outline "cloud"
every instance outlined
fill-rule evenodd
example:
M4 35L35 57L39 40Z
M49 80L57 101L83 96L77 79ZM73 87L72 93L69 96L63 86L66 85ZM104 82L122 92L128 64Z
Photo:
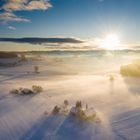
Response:
M52 7L52 6L49 1L50 0L4 0L4 2L2 6L0 8L1 12L2 11L4 12L0 13L0 22L5 22L3 23L12 22L28 22L31 20L15 15L14 12L17 11L25 11L40 10L46 10L51 7Z
M21 43L26 43L37 44L52 43L60 43L58 44L69 43L73 44L77 43L75 44L82 43L83 43L83 41L79 39L73 38L0 38L0 41L16 42Z
M8 11L20 11L24 10L28 11L35 10L46 10L51 7L52 7L52 6L48 0L4 0L6 1L4 5L2 7L3 10Z
M0 16L0 21L4 23L11 22L30 22L30 20L25 18L16 16L14 13L8 12L3 12L5 13L1 13Z
M8 26L8 29L12 30L16 30L16 28L12 26Z

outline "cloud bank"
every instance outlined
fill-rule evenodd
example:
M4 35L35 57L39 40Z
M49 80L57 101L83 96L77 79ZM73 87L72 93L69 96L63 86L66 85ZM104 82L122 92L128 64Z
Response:
M3 4L0 8L0 9L2 12L0 14L0 21L5 23L12 22L29 22L30 20L23 17L18 16L13 13L16 11L25 11L40 10L46 10L51 7L52 7L52 6L49 1L50 0L4 0L4 2Z
M79 43L83 43L83 41L79 39L73 38L0 38L0 41L12 42L23 43L39 44L48 43L61 43L59 44L64 43L74 43L72 44Z

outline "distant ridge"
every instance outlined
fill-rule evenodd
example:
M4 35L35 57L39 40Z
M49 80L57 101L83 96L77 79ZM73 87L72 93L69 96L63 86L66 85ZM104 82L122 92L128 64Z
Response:
M0 41L12 42L25 43L39 44L46 43L83 43L83 41L79 40L81 39L69 38L40 38L36 37L32 38L28 37L30 38L27 37L25 38L0 38Z

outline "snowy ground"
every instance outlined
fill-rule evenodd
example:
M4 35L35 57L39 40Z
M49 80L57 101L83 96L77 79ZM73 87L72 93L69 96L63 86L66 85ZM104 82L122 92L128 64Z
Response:
M23 65L11 68L0 69L0 140L73 140L71 139L83 140L140 140L140 95L140 79L136 78L123 78L119 73L115 72L115 80L110 82L108 75L103 73L101 74L76 74L72 73L68 75L66 71L65 74L62 74L62 70L60 71L56 68L57 66L48 61L45 66L43 62L40 72L42 73L38 74L33 73L33 67L37 62L40 66L40 61L36 62L25 62ZM46 110L49 114L55 105L61 105L65 99L69 100L70 105L74 105L77 100L81 100L84 106L86 103L90 106L94 107L97 111L103 123L99 124L94 122L90 123L81 122L73 118L68 116L58 115L43 115ZM8 92L13 88L26 87L32 87L32 85L41 85L44 90L41 94L35 95L20 96L12 95ZM72 70L65 66L65 71Z

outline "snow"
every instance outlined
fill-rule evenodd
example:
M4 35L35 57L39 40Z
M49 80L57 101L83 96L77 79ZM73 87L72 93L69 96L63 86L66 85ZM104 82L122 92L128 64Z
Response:
M70 111L72 114L76 115L77 111L76 107L72 107Z
M50 60L44 65L45 62L41 60L37 61L31 61L23 63L21 66L12 67L8 68L0 69L0 75L2 75L2 80L0 76L0 140L73 140L71 139L83 140L140 140L140 99L139 95L140 87L139 88L140 79L136 78L123 78L120 74L115 71L115 79L112 81L109 80L108 74L101 73L99 74L67 74L67 71L63 75L61 70L57 68L63 65L56 64L52 64ZM61 106L64 100L68 100L70 105L70 106L74 106L77 100L81 100L85 108L87 103L89 107L94 107L98 114L101 119L101 123L91 122L83 122L74 118L74 117L60 114L56 115L52 115L51 112L55 105ZM10 90L22 87L31 89L32 85L39 85L43 87L43 92L39 94L31 95L14 95L9 93ZM35 74L33 70L34 66L38 64L40 67L40 74ZM65 64L66 71L69 69ZM48 115L44 114L44 112L48 112ZM132 83L137 83L135 85Z
M86 115L87 116L91 116L96 115L96 111L92 108L89 108L85 110L84 111Z

